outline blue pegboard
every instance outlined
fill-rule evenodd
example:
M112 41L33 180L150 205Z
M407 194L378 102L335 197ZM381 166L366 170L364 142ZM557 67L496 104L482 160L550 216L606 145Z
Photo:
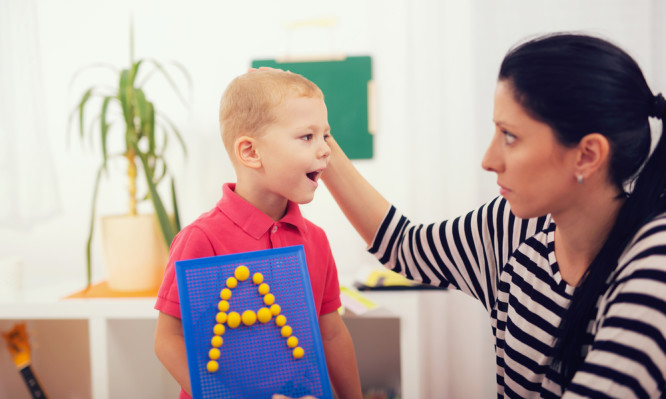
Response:
M333 398L326 365L306 263L303 246L287 247L175 262L182 320L193 398L258 398L270 398L275 392L295 398L310 394L321 399ZM271 314L271 320L264 323L258 320L249 326L241 322L238 327L232 328L229 320L217 323L222 289L227 288L231 295L227 302L229 308L225 313L228 317L233 311L241 315L247 310L257 311L263 307L271 309L264 302L264 295L259 293L259 285L252 280L255 273L260 273L280 308L279 315L286 317L286 324L292 328L291 336L298 338L297 347L303 348L303 358L294 358L294 348L290 347L276 322L278 315ZM224 341L219 348L218 370L210 372L207 365L211 360L210 351L214 346L212 339L217 335ZM229 277L233 277L240 266L246 266L250 277L243 281L237 279L237 285L232 288L226 284ZM216 324L222 324L224 331L218 326L216 331Z

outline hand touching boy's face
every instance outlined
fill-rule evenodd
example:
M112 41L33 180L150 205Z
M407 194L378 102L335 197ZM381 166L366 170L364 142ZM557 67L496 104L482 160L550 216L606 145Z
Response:
M330 149L326 141L330 133L330 127L328 123L326 105L322 99L306 97L289 97L273 111L277 118L256 141L256 149L261 160L260 177L266 201L278 201L282 198L301 204L312 201L321 174L327 166Z

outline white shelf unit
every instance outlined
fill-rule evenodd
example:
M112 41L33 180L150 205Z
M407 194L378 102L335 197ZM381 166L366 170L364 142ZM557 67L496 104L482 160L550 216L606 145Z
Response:
M151 298L78 299L60 299L75 290L46 289L27 291L17 300L0 302L0 331L7 331L17 322L25 321L27 326L33 351L33 368L47 395L54 398L86 398L101 399L134 397L151 398L178 397L178 387L155 357L153 350L153 338L157 313L153 308L155 300ZM31 398L18 373L12 371L13 365L9 358L7 351L3 349L0 353L0 397Z
M27 290L14 300L0 302L0 331L7 331L17 322L26 321L33 349L33 369L49 397L77 399L81 398L106 399L135 397L148 398L177 398L179 388L154 355L153 338L157 314L153 307L155 302L154 298L129 298L61 299L68 294L78 290L74 287L52 286ZM396 369L402 370L400 381L392 385L401 387L401 397L405 399L421 398L420 378L422 367L418 322L421 293L414 292L386 293L367 293L368 298L385 307L384 312L371 312L361 318L386 320L397 315L400 320L399 347L392 349L400 354L393 357L400 365L387 365L392 370L387 376L394 379ZM30 398L19 374L14 369L7 351L3 349L0 353L0 397ZM370 370L373 375L379 370ZM368 371L361 370L362 375Z
M31 286L17 298L0 300L0 332L6 332L17 322L26 321L33 350L33 368L49 397L67 399L178 398L179 387L156 358L153 349L153 340L158 311L153 309L155 298L61 299L81 288L73 285L51 282ZM348 316L344 318L358 347L361 378L379 379L390 387L398 386L402 399L478 397L488 397L494 393L494 360L488 323L474 302L470 306L462 294L443 291L375 291L362 294L382 307L383 311L366 313L356 325ZM15 369L3 342L0 342L0 398L29 399L29 394L19 374ZM397 317L399 322L399 337L378 330L378 326ZM393 351L383 362L373 361L379 351ZM380 343L387 334L391 336L386 343ZM378 339L367 339L375 333Z

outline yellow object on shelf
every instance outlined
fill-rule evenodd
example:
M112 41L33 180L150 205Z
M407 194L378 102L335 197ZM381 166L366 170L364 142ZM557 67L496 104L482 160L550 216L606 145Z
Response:
M359 315L378 307L378 305L370 300L359 292L357 290L343 286L341 289L341 293L340 298L343 306L351 311L355 314Z
M373 270L368 276L365 281L365 285L371 287L376 287L381 286L385 287L390 286L414 286L419 284L414 281L410 280L403 276L390 270L386 269L387 270Z

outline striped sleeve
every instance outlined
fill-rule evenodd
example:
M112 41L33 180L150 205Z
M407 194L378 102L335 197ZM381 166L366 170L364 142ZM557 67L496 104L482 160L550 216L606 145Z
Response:
M591 348L564 397L568 398L589 397L655 398L664 397L666 369L666 217L652 221L638 233L637 238L620 259L613 283L607 293L601 299L597 321L598 328Z
M501 267L506 263L514 249L528 237L543 228L545 218L520 220L511 213L507 201L499 197L462 217L431 224L413 224L404 216L398 213L395 207L391 207L375 236L373 243L369 249L385 266L413 280L434 286L445 287L450 285L480 300L489 311L494 307L497 287L497 277Z

